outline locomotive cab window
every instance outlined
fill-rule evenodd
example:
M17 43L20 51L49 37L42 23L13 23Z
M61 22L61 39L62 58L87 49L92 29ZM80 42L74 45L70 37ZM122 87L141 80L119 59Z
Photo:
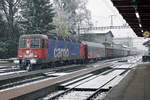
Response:
M31 39L30 42L30 48L40 48L40 40L38 39Z
M27 45L26 41L27 43L26 39L20 39L19 42L19 48L26 48L27 46Z
M42 39L31 39L30 42L30 48L44 48L44 40Z

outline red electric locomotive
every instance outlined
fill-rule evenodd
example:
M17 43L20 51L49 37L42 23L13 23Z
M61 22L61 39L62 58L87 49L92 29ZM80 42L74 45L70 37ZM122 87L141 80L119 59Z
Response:
M74 45L73 44L73 42L61 41L59 41L54 44L54 41L52 39L48 39L48 37L47 35L37 34L33 34L29 35L24 35L20 36L19 42L18 55L18 60L13 61L21 67L19 68L27 70L32 70L35 66L36 64L36 68L38 68L42 67L41 64L43 65L43 64L47 65L48 63L50 64L61 61L65 61L63 62L70 61L77 62L85 60L87 57L87 52L85 52L87 49L85 45L79 43ZM56 55L56 53L60 55L61 53L61 57L65 49L64 47L67 47L69 51L69 56L68 58L64 57L59 58L55 57ZM58 44L61 43L63 42L63 44ZM58 49L57 52L56 51L56 49ZM73 47L71 46L74 46L74 49ZM57 46L59 45L60 47ZM59 53L58 51L59 49ZM79 50L79 54L78 52ZM76 57L75 55L76 53ZM71 48L72 47L72 50ZM77 48L78 47L80 48ZM63 52L62 51L63 49Z
M30 67L34 64L38 64L45 63L49 60L47 60L48 54L48 49L49 41L47 36L46 35L38 34L34 34L30 35L22 35L19 40L18 56L18 59L20 60L16 60L15 63L18 63L21 69L25 69L26 68L27 70L31 70L29 69L33 67ZM25 67L26 66L28 67Z

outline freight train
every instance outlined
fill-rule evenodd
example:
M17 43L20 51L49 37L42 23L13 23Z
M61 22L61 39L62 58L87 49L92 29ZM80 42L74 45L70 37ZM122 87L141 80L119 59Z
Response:
M88 42L84 41L85 42L79 42L62 40L52 39L47 36L48 35L36 34L31 34L29 35L21 35L19 39L18 58L18 59L14 61L17 65L18 64L21 69L31 70L38 66L34 66L37 65L44 65L48 64L53 65L51 64L66 63L64 64L71 63L85 63L92 60L95 61L101 59L111 58L124 56L128 56L133 54L133 52L128 49L124 48L106 47L103 44L99 43Z

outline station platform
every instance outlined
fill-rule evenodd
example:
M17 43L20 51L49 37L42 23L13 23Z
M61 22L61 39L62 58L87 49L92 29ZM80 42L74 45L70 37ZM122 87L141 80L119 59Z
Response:
M141 64L139 65L128 74L118 85L111 89L107 96L106 96L104 100L150 100L150 63L144 63L146 64Z

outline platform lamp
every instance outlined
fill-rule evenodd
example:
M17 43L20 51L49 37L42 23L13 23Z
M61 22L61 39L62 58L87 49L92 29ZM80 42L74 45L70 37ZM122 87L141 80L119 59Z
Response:
M143 34L144 38L149 38L150 36L150 32L149 31L145 31Z

